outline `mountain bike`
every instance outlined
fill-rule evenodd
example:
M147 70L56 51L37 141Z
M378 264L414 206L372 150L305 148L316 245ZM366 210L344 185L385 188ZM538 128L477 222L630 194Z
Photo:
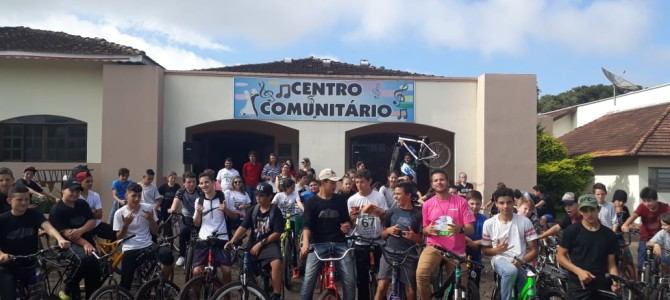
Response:
M197 245L205 246L207 250L207 263L204 267L203 273L199 276L191 278L183 287L178 297L180 300L199 299L210 299L211 296L214 295L215 291L224 286L217 276L217 271L218 267L215 261L216 251L224 251L221 243L222 241L217 237L228 234L226 232L220 233L215 231L203 241L198 241Z
M29 278L16 278L16 288L18 299L27 299L31 300L48 299L59 299L67 297L59 288L66 282L65 276L72 274L70 271L76 272L76 265L71 261L63 265L54 265L54 262L62 261L66 259L63 254L66 250L55 246L44 249L32 254L26 255L9 255L9 262L24 262L32 264L37 261L37 266L26 267L26 269L31 269ZM51 287L50 274L56 271L59 278L56 284ZM71 265L74 269L64 272L56 270L58 268L67 268Z
M390 289L386 293L386 299L391 300L403 300L407 299L404 285L400 278L401 266L404 265L411 253L418 254L419 243L401 251L396 251L382 247L383 254L382 257L392 268Z
M160 269L154 274L153 279L150 280L141 285L135 296L135 300L166 299L177 299L180 291L179 287L172 281L174 273L171 266L160 264ZM167 249L171 252L173 248L173 240L179 236L179 228L174 228L173 223L181 222L180 214L171 214L160 227L161 235L158 240L159 249ZM170 236L165 236L174 233L174 235Z
M124 288L120 286L114 275L111 258L117 251L121 251L121 244L135 237L135 235L131 235L112 243L116 244L113 251L102 256L99 256L96 251L93 254L100 264L102 273L103 285L91 295L90 299L97 300L111 299L124 300L130 300L134 298L130 292Z
M519 265L519 272L526 272L526 280L521 290L516 289L515 298L519 300L536 300L540 299L561 300L567 299L566 293L553 283L546 280L553 277L546 271L543 273L539 271L533 266L525 262L520 257L514 257L514 259ZM491 299L500 299L500 282L496 273L496 280L493 293ZM567 275L556 267L553 276L565 280ZM549 268L554 266L545 266Z
M232 256L237 262L240 258L242 262L238 281L229 283L218 289L210 299L215 300L265 300L270 299L269 294L272 290L271 283L271 276L269 270L258 264L252 257L247 247L235 245L231 252ZM260 275L260 281L255 280L256 275Z
M298 268L299 256L297 245L300 243L300 235L296 235L294 217L302 216L296 212L285 217L285 223L284 232L281 236L280 243L281 243L283 270L284 285L287 290L291 290L293 273L294 268Z
M399 136L392 153L391 162L389 166L389 172L395 170L396 165L401 147L405 148L408 153L418 162L420 162L432 169L438 169L446 167L451 160L452 154L448 146L442 142L438 141L427 143L426 142L428 138L426 136L418 137L418 139Z
M446 263L445 260L441 263L436 282L432 296L433 299L475 300L479 300L479 289L474 281L469 279L471 277L466 275L467 283L464 283L462 279L463 275L463 266L465 266L465 274L476 268L483 268L482 264L471 260L467 257L463 257L448 250L437 246L431 246L438 250L443 257L455 263L455 268L451 275L445 280L441 280L444 273L443 269Z

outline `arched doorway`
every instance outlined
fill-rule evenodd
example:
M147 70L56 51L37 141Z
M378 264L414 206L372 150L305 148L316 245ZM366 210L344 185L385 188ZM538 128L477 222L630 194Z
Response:
M440 141L447 145L452 151L452 159L444 169L448 173L451 180L453 180L454 176L454 133L440 128L419 124L397 123L379 123L358 128L347 131L345 135L346 139L346 150L345 157L348 168L355 166L355 163L360 160L365 162L367 167L372 173L375 181L385 183L393 148L399 135L408 136L426 136L432 141ZM427 167L420 165L417 171L418 187L422 192L427 190L429 186L429 181L428 177L430 171ZM402 162L403 152L401 151L396 168L397 170Z
M226 157L232 157L234 164L234 168L240 170L243 163L248 160L248 153L253 150L257 152L259 161L265 162L269 153L276 153L280 160L292 159L295 164L298 156L299 134L298 130L288 127L269 122L253 120L221 120L197 125L186 128L186 141L184 145L184 162L186 170L191 170L197 173L207 168L217 170L222 168Z

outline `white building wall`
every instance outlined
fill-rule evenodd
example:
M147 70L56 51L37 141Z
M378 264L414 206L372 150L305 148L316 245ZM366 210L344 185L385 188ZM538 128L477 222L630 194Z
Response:
M572 114L567 114L555 120L554 119L552 134L555 137L559 137L571 131L575 128L574 115Z
M610 200L614 191L618 189L622 189L628 193L627 207L632 211L637 207L639 192L641 188L641 182L638 162L638 158L614 158L612 159L596 159L593 161L594 173L594 183L597 182L603 183L607 188L608 192L608 200ZM591 192L591 184L586 188L589 193Z
M47 114L73 118L87 123L87 163L101 163L102 125L102 65L98 63L66 62L35 61L21 60L0 60L0 105L8 109L0 109L0 121L21 116Z
M233 77L216 75L207 76L178 73L165 73L163 145L163 170L183 170L182 158L183 158L182 144L185 139L185 128L191 126L203 123L233 118ZM473 80L452 81L416 81L415 95L416 103L415 117L416 123L438 127L455 133L455 171L467 171L475 179L475 132L477 83ZM338 174L343 174L345 169L345 131L372 124L367 122L324 122L302 121L271 121L271 122L299 130L299 157L310 157L314 168L318 170L327 167L333 168Z
M631 92L627 94L616 97L616 106L614 102L614 97L584 105L578 107L576 114L575 128L586 124L601 117L606 114L610 113L638 108L664 103L670 102L670 84L667 84L639 91Z

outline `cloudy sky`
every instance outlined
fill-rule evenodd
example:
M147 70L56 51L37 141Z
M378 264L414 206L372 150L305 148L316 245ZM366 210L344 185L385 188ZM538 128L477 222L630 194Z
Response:
M651 86L670 82L670 1L659 0L639 1L521 0L475 0L465 1L443 0L347 0L159 1L58 1L0 0L0 26L21 26L58 31L89 37L99 37L143 50L150 56L168 69L190 69L281 60L286 57L298 58L312 56L323 57L356 64L363 58L377 66L445 76L474 76L484 73L536 73L542 94L558 93L579 85L607 83L599 68L604 66L638 84Z

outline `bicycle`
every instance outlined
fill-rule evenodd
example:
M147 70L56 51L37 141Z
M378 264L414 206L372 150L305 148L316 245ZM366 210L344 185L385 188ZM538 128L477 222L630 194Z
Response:
M321 262L325 262L325 264L322 268L320 279L320 287L322 294L320 297L321 300L339 300L341 299L339 291L336 284L336 271L335 262L343 259L355 248L350 247L344 251L343 255L339 257L329 257L323 258L319 255L319 251L315 251L315 248L318 248L322 246L329 246L330 248L328 252L330 255L334 254L333 243L314 243L309 246L309 251L314 253L317 260Z
M130 300L134 298L130 292L124 288L119 286L119 282L115 278L111 259L115 252L121 251L120 245L129 240L135 237L135 235L131 235L112 243L116 244L113 251L104 255L100 256L95 252L93 252L94 257L97 259L101 266L103 281L107 283L97 290L91 295L90 299L98 300L109 299Z
M389 300L403 300L407 299L405 289L403 284L400 278L400 267L405 264L412 251L417 252L415 251L419 248L419 244L415 244L405 250L401 251L395 251L388 249L384 247L382 249L383 253L382 258L390 265L392 270L391 275L391 288L386 294L386 298Z
M37 261L37 268L29 267L28 268L34 269L30 278L16 278L16 288L18 299L25 299L33 300L44 299L60 299L68 297L64 293L58 289L61 283L64 283L64 275L72 273L66 272L59 272L59 279L57 284L51 287L49 278L51 272L56 268L49 268L50 262L66 258L62 255L65 250L55 246L53 246L28 255L9 255L9 262L23 261L30 262ZM56 256L48 259L48 255L57 250ZM65 267L73 265L70 261L69 265L64 265ZM76 270L69 270L76 272Z
M213 295L215 291L223 286L223 283L217 278L217 267L215 264L215 251L222 251L217 244L220 243L219 236L225 235L228 233L217 233L215 230L206 240L197 242L198 245L204 245L207 249L207 264L204 268L203 274L197 277L192 277L183 287L179 295L178 299L182 300L195 299L208 299Z
M427 136L422 136L417 139L399 136L392 153L391 162L389 168L389 172L395 170L395 167L401 147L404 147L411 156L417 161L432 169L438 169L446 167L451 160L451 151L447 145L439 141L434 141L426 144ZM414 147L418 145L418 150Z
M640 278L639 282L644 283L643 295L645 299L651 299L656 298L657 285L659 274L659 267L656 261L652 246L648 246L645 250L645 258L642 265L639 279Z
M174 274L171 269L161 264L160 269L153 277L154 278L141 285L135 296L135 300L160 299L175 299L178 297L180 290L178 286L172 281ZM173 222L182 222L179 218L180 214L171 214L160 227L162 234L158 241L159 248L168 249L172 252L174 239L179 236L179 230L174 230ZM165 237L165 234L176 233L175 235ZM172 229L171 232L168 228Z
M299 213L293 213L286 217L285 218L285 223L284 232L281 236L280 242L281 243L283 270L284 285L287 290L291 290L292 284L292 275L293 268L298 268L299 255L297 252L297 246L300 242L300 235L296 235L294 225L295 227L294 217L301 216Z
M658 279L658 286L657 299L659 300L666 299L670 299L670 274L665 273L661 272ZM670 255L670 249L666 249L662 248L662 251L665 252L665 256Z
M210 299L215 300L265 300L270 299L269 294L272 290L270 282L271 277L267 269L257 264L254 260L246 247L235 245L230 254L237 260L238 256L242 258L241 270L239 274L239 281L235 282L231 282L218 289ZM260 270L259 274L260 278L260 285L256 283L254 270Z
M369 239L358 236L354 236L351 240L364 242L366 244L360 245L356 244L353 248L367 248L368 256L368 262L369 270L367 275L368 277L368 281L370 286L369 291L369 299L374 299L377 288L377 273L378 269L377 262L375 258L375 254L377 253L377 250L383 248L379 243L384 241L381 239Z
M431 246L438 250L443 257L449 260L455 260L456 262L455 268L453 272L446 280L442 281L441 278L444 275L442 270L438 271L438 276L436 280L437 285L434 285L434 291L432 295L432 299L444 299L465 300L479 300L479 289L474 281L468 278L466 287L462 281L463 270L462 269L462 265L466 265L466 275L471 269L483 268L482 264L471 260L467 257L463 257L443 248L435 246ZM440 264L440 268L443 268L445 261Z
M634 298L632 299L651 299L644 297L645 284L641 282L632 281L622 277L611 274L605 274L605 277L619 283L622 289L630 290L633 294ZM610 290L598 290L597 292L600 297L611 299L627 299L623 293L616 293Z
M526 272L526 281L521 290L517 290L515 299L524 300L553 299L558 300L567 299L566 293L558 287L551 281L548 279L555 277L565 280L567 277L566 273L557 268L551 270L552 274L547 271L541 272L533 266L525 262L520 257L514 257L515 261L520 264L519 269ZM494 287L494 292L491 299L500 299L499 279L496 275L496 283Z

